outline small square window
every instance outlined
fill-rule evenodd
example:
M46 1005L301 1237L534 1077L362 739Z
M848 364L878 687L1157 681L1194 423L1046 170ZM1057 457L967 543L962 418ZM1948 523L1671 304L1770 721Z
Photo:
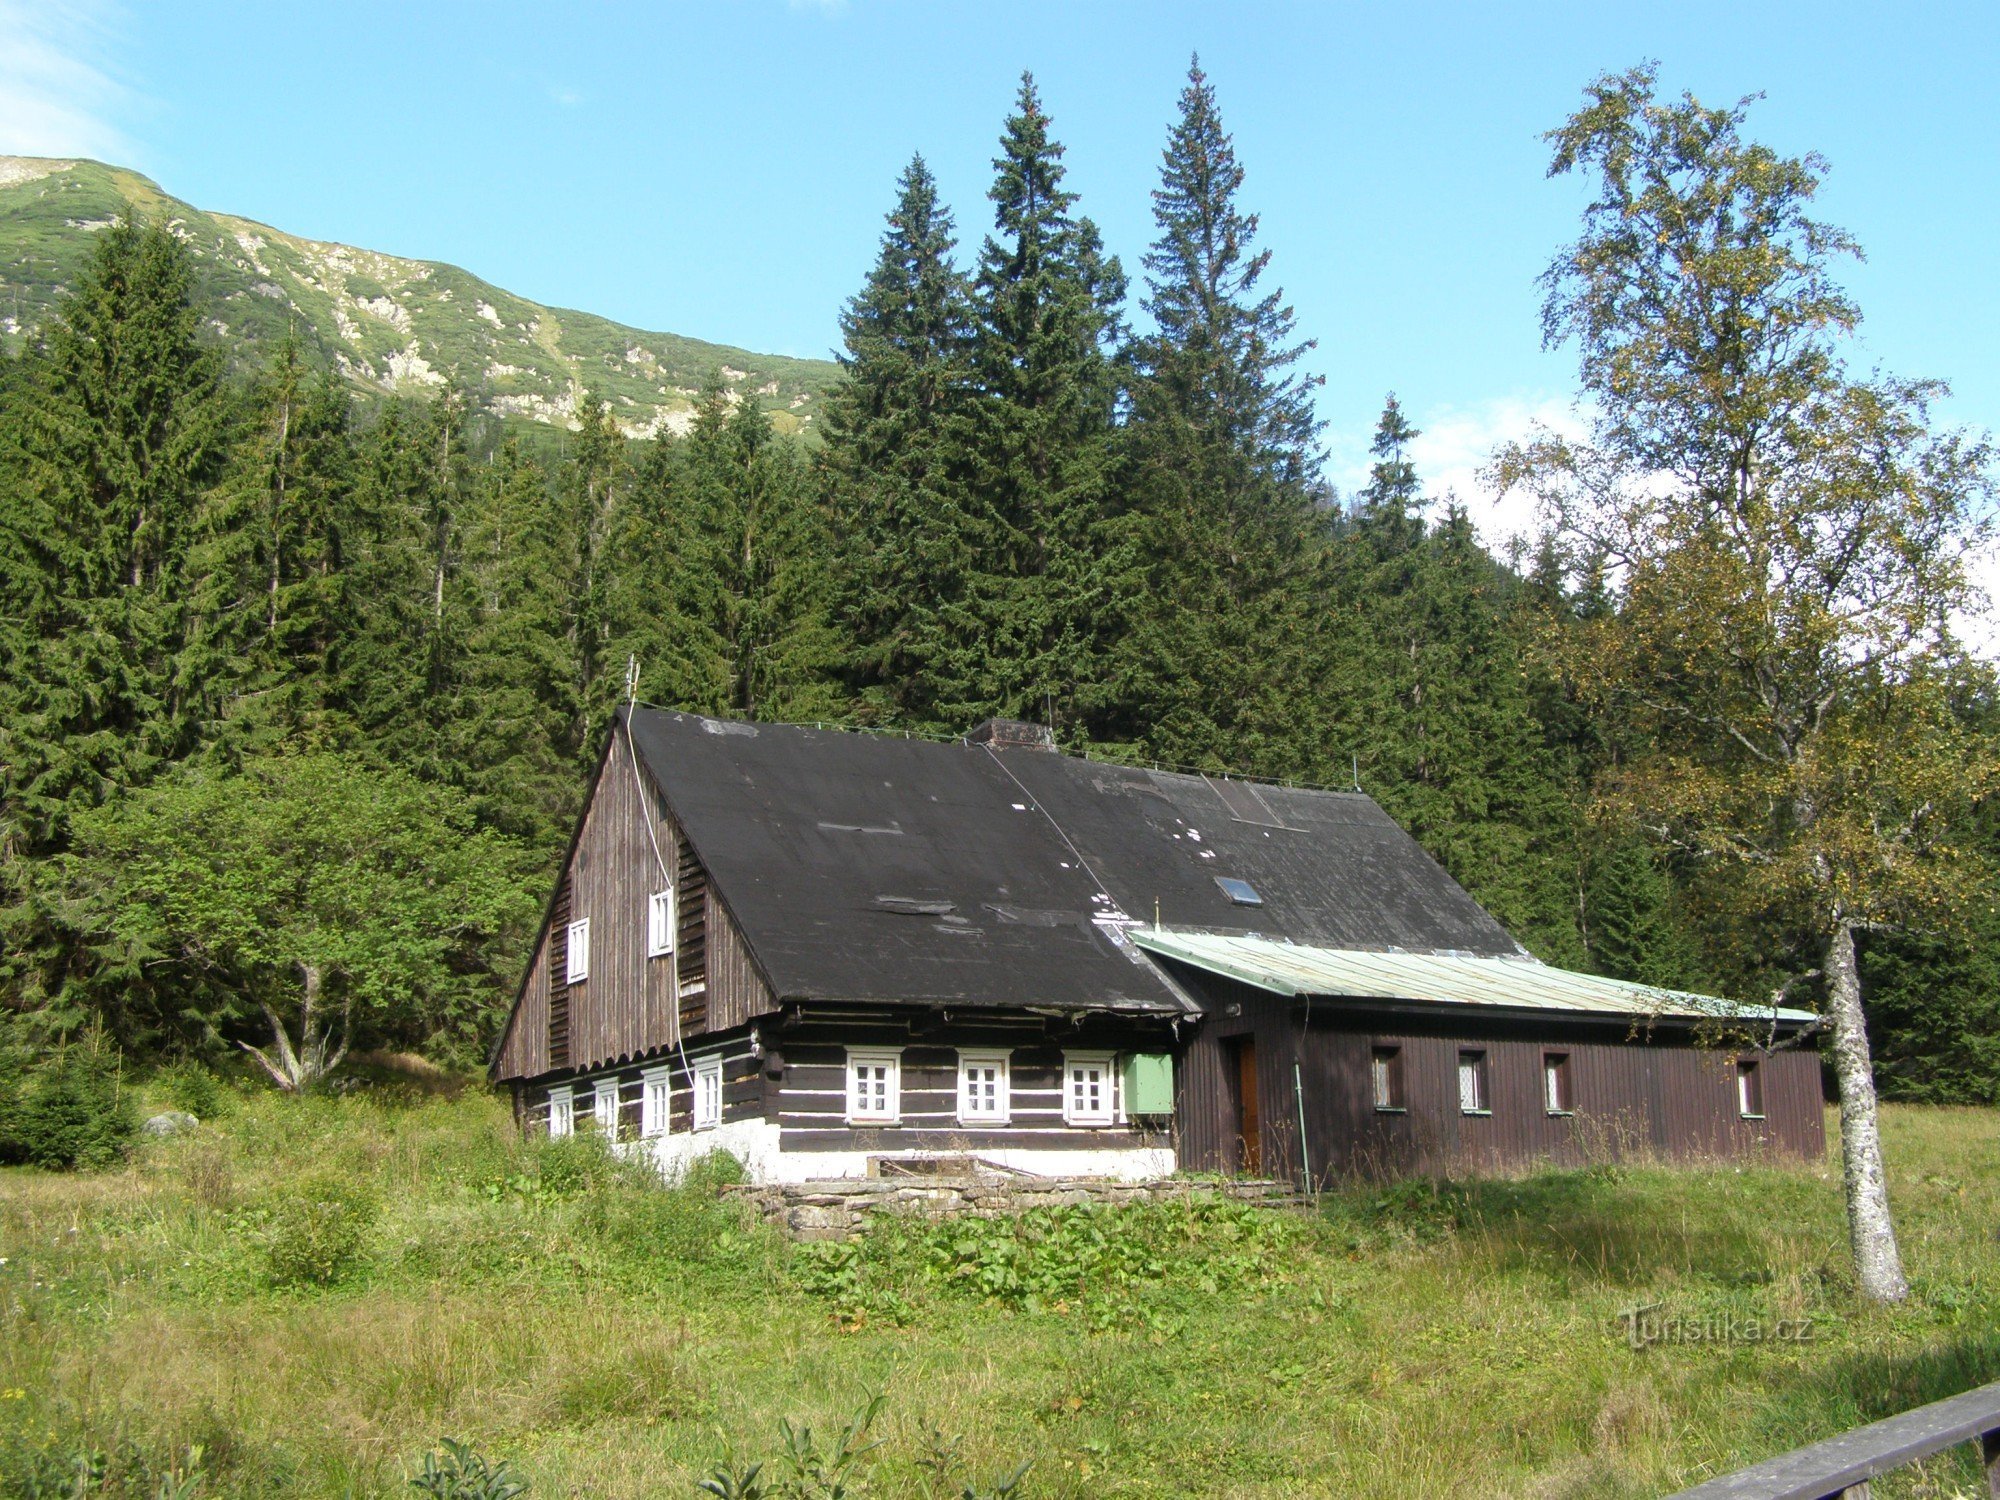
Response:
M641 1115L641 1135L648 1137L665 1135L670 1132L671 1110L671 1075L667 1068L648 1070L642 1076Z
M1371 1074L1374 1108L1379 1111L1400 1111L1405 1110L1402 1051L1399 1045L1373 1047L1371 1061Z
M850 1123L894 1124L900 1121L900 1049L849 1049L847 1056L847 1118Z
M722 1123L723 1095L722 1060L716 1058L696 1063L693 1069L693 1107L692 1128L696 1130L714 1129Z
M566 982L573 985L585 981L588 976L590 960L590 921L586 918L569 922L567 933Z
M548 1133L551 1138L563 1138L574 1134L574 1106L571 1086L566 1084L551 1087L548 1098Z
M671 889L653 892L649 898L647 927L648 937L648 958L668 957L673 953L675 936L675 912L674 893Z
M1005 1051L960 1050L958 1060L958 1119L961 1124L1006 1125L1011 1117L1010 1079L1010 1054Z
M1554 1116L1568 1115L1574 1112L1571 1078L1570 1058L1568 1053L1544 1053L1543 1062L1545 1106L1547 1114Z
M1263 897L1248 881L1238 878L1217 876L1215 882L1234 904L1253 907L1263 905Z
M1487 1056L1484 1050L1460 1050L1458 1061L1458 1076L1461 1112L1470 1115L1482 1115L1490 1113L1487 1071Z
M1064 1057L1064 1120L1071 1126L1098 1127L1116 1124L1118 1119L1117 1073L1113 1066L1114 1054L1107 1052L1065 1052Z
M1760 1064L1756 1059L1741 1059L1736 1063L1739 1112L1744 1119L1761 1119L1765 1117Z

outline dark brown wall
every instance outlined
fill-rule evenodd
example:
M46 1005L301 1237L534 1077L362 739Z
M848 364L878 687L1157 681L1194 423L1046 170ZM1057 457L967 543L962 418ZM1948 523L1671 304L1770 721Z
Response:
M684 1136L692 1129L692 1067L720 1055L723 1060L723 1123L765 1117L767 1094L761 1061L753 1057L747 1032L706 1039L687 1048L685 1069L678 1049L631 1064L555 1080L579 1090L574 1121L579 1132L593 1129L590 1091L599 1077L614 1076L620 1083L620 1139L636 1139L640 1132L644 1072L660 1066L670 1069L671 1133ZM549 1082L531 1085L516 1085L516 1117L525 1130L546 1131Z
M1761 1056L1766 1118L1746 1121L1738 1115L1734 1062L1753 1053L1700 1047L1684 1030L1634 1038L1625 1024L1361 1012L1350 1002L1318 1002L1308 1023L1306 1005L1221 979L1198 981L1214 1009L1187 1051L1178 1079L1182 1165L1189 1169L1236 1170L1241 1162L1231 1081L1230 1039L1248 1034L1256 1040L1265 1170L1276 1175L1311 1176L1441 1174L1502 1169L1543 1161L1572 1164L1609 1159L1727 1157L1766 1151L1816 1159L1824 1148L1818 1055L1805 1047ZM1379 1044L1402 1047L1406 1111L1400 1114L1375 1111L1370 1070L1372 1049ZM1457 1062L1461 1045L1486 1050L1491 1113L1468 1117L1458 1107ZM1544 1106L1542 1062L1549 1050L1568 1053L1574 1114L1551 1117ZM1304 1152L1294 1062L1303 1085Z
M636 779L628 740L622 731L616 734L591 796L565 875L568 890L554 904L575 919L591 919L590 977L576 986L563 986L551 930L541 933L517 1011L511 1019L494 1069L495 1078L537 1077L562 1066L548 1049L552 991L567 989L568 1068L592 1069L683 1040L673 961L646 957L648 902L665 879L680 881L681 841L673 821L644 767ZM770 994L722 897L711 889L706 898L705 992L690 1008L686 1037L737 1027L772 1009Z
M979 1151L1010 1147L1039 1150L1129 1148L1170 1144L1168 1132L1132 1126L1073 1128L1062 1121L1061 1070L1063 1050L1170 1052L1173 1038L1165 1028L1095 1017L1079 1027L1061 1021L1053 1029L1039 1018L968 1020L913 1030L909 1022L882 1011L849 1021L806 1023L782 1035L783 1076L775 1099L784 1151ZM902 1048L902 1124L853 1128L845 1122L845 1048L892 1045ZM960 1047L1008 1049L1013 1103L1010 1126L973 1129L957 1123L957 1051Z

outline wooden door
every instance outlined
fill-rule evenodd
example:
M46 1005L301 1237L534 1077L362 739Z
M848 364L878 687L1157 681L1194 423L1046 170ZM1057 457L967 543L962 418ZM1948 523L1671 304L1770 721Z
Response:
M1246 1175L1256 1176L1262 1173L1261 1129L1255 1044L1253 1038L1247 1036L1232 1040L1231 1049L1234 1053L1235 1075L1236 1132L1239 1143L1239 1170Z

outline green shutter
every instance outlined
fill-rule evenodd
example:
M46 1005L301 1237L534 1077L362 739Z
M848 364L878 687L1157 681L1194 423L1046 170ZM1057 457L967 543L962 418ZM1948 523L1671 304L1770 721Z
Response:
M1125 1112L1129 1116L1158 1116L1173 1114L1173 1064L1171 1056L1163 1054L1127 1054L1123 1064L1123 1091Z

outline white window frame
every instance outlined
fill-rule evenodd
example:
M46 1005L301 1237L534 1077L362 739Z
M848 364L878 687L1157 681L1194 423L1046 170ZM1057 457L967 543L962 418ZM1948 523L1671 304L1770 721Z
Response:
M723 1063L720 1056L694 1063L692 1073L693 1094L691 1108L692 1130L711 1130L721 1126L723 1109Z
M566 947L566 983L573 985L587 980L590 966L590 918L575 919L568 924Z
M848 1048L846 1054L846 1119L849 1124L870 1125L894 1125L900 1123L902 1048ZM886 1068L884 1083L885 1102L879 1107L871 1103L864 1104L861 1069L876 1067Z
M1761 1059L1742 1058L1736 1062L1736 1084L1739 1108L1739 1118L1747 1120L1762 1120L1767 1117L1763 1107Z
M1461 1114L1468 1116L1486 1116L1492 1113L1490 1096L1490 1076L1488 1070L1488 1053L1485 1049L1463 1048L1458 1052L1457 1071ZM1468 1076L1474 1086L1468 1091Z
M1574 1080L1571 1063L1572 1053L1549 1051L1543 1053L1543 1088L1546 1113L1552 1117L1570 1116L1575 1113L1573 1092Z
M548 1102L548 1134L551 1139L559 1139L571 1136L574 1131L574 1095L572 1086L567 1083L550 1087Z
M646 1069L641 1076L641 1137L665 1136L671 1132L671 1071L669 1067Z
M597 1129L609 1140L617 1140L620 1089L618 1079L614 1076L595 1080L593 1087L592 1113Z
M676 911L675 892L669 888L651 893L648 901L647 924L648 939L647 958L671 957L674 953L676 933L675 928Z
M962 1126L1005 1126L1011 1123L1011 1052L1006 1049L960 1049L958 1053L957 1080L957 1119ZM995 1069L994 1098L990 1106L975 1098L972 1075L973 1069Z
M1087 1128L1113 1126L1121 1121L1120 1081L1113 1051L1064 1051L1063 1056L1062 1094L1064 1122L1068 1125ZM1080 1072L1093 1067L1101 1069L1101 1095L1098 1108L1087 1108L1087 1081L1078 1076Z

